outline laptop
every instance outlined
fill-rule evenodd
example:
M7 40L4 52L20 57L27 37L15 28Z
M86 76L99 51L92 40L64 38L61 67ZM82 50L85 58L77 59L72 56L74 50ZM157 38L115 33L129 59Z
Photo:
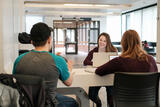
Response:
M93 67L98 67L106 63L110 60L118 56L118 53L116 52L94 52L93 55L93 61L92 59L93 63Z

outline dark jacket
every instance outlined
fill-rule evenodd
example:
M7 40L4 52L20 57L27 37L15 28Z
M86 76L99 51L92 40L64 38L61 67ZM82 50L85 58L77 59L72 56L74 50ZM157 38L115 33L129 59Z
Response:
M93 54L94 52L98 52L98 47L95 48L89 52L87 57L85 59L83 63L85 65L93 65L92 58L93 60Z

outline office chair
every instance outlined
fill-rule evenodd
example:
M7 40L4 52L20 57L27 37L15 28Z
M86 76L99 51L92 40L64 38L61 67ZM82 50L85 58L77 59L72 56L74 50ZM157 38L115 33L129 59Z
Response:
M21 91L22 89L25 96L26 95L29 100L29 102L32 104L29 106L34 107L44 107L45 105L45 83L43 79L44 78L42 78L38 76L26 75L17 74L13 75L16 79L17 84L21 87Z
M115 73L114 81L113 96L114 107L158 107L159 105L158 98L159 80L158 73L122 73L118 72L120 73Z

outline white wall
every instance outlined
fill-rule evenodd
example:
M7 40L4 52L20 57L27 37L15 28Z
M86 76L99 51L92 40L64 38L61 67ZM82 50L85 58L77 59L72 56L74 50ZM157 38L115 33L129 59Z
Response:
M157 20L158 18L157 23L157 49L156 47L157 51L156 54L157 52L156 56L156 59L159 63L160 61L160 0L156 0L158 1L157 10L157 18L158 16Z
M22 28L23 24L23 15L23 0L1 0L0 3L0 8L1 6L0 13L0 60L0 73L3 72L11 73L12 69L12 66L14 61L18 55L18 38L17 40L18 34L21 30L22 32L23 26Z
M101 17L99 18L92 18L92 20L95 20L100 21L100 33L105 32L107 32L107 22L106 18L108 17Z
M106 31L110 36L112 42L120 42L121 40L121 16L119 15L120 16L116 15L118 16L113 15L115 16L107 16L106 23L107 21L106 27Z
M45 17L44 18L44 23L45 23L49 26L53 28L53 20L62 20L62 18L61 17L57 17L47 16Z
M4 66L3 62L4 58L3 60L3 51L2 46L3 48L2 43L3 45L2 41L3 43L3 38L2 33L3 35L2 30L3 32L3 27L1 26L3 22L2 18L4 17L1 17L2 15L3 7L2 0L0 2L0 73L3 71L3 64Z

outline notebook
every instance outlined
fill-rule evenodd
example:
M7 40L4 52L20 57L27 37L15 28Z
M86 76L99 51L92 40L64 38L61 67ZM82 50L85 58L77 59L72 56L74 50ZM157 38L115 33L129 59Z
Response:
M96 69L96 68L91 67L87 67L86 69L85 67L85 72L94 73Z
M98 67L106 63L111 59L114 57L117 57L118 55L118 53L116 52L97 52L93 53L93 61L92 59L93 63L93 67Z

